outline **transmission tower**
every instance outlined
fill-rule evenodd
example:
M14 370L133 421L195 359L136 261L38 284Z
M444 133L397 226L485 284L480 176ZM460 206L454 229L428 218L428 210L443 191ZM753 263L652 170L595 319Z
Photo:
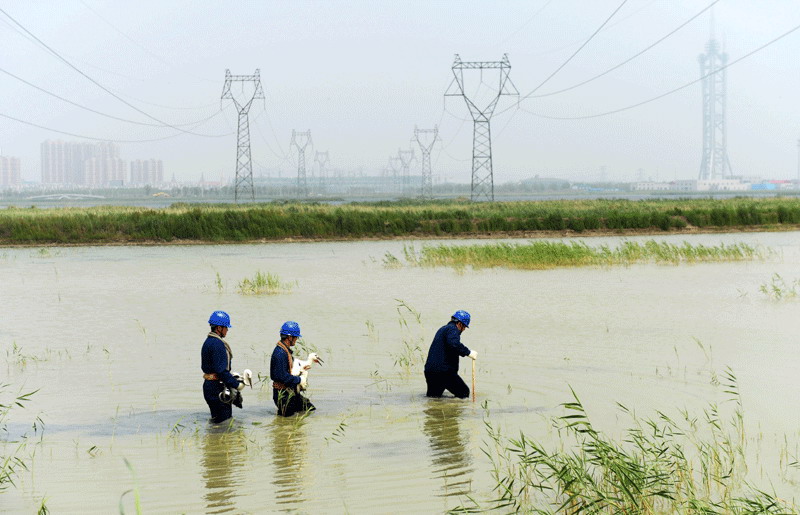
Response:
M250 143L249 120L249 111L254 99L265 99L260 79L260 70L256 69L254 75L231 75L230 70L226 70L225 80L221 100L228 99L232 100L238 112L237 151L235 185L235 203L241 194L244 194L249 187L251 200L254 200L254 190L252 172L252 163ZM242 94L245 90L244 83L252 83L254 89L248 100L244 101L246 96L241 103L232 93L231 88L234 81L242 83Z
M727 152L726 109L726 65L728 58L727 54L720 52L719 45L713 37L713 18L712 20L712 37L706 45L706 53L699 55L700 73L703 78L702 83L703 117L703 151L699 176L699 180L710 180L728 178L733 174Z
M291 146L297 147L298 157L298 175L297 182L298 194L301 196L308 196L309 193L306 176L305 150L309 143L311 143L311 130L302 132L293 130L292 135Z
M328 151L321 152L317 151L315 154L315 161L319 168L319 185L320 193L324 194L325 188L325 167L329 160L329 155Z
M389 162L388 167L392 174L392 190L397 193L401 192L402 185L400 175L402 168L401 159L397 156L389 156Z
M410 181L410 164L415 159L414 150L412 149L405 150L399 149L398 152L398 156L402 169L402 195L407 196L411 194Z
M444 96L463 96L474 122L471 192L471 201L483 199L490 201L494 200L490 121L496 106L501 96L506 95L520 95L509 78L510 64L506 53L501 61L483 62L462 62L457 53L452 68L454 78ZM480 74L480 80L483 85L484 70L499 70L498 90L483 107L477 104L477 100L470 99L465 92L464 70L478 70Z
M432 178L431 161L430 156L432 148L438 139L438 125L431 129L419 129L415 126L414 134L416 142L419 144L421 150L422 158L421 164L422 180L421 197L429 199L433 197L432 188Z

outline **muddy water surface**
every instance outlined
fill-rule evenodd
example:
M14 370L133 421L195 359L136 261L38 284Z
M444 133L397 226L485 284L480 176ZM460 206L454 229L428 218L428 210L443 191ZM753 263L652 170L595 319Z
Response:
M310 243L227 246L108 247L29 249L0 249L0 297L5 321L0 339L1 382L10 384L3 395L39 389L25 409L11 410L7 440L28 436L22 455L30 469L19 473L15 486L0 494L0 512L35 512L43 500L53 513L133 512L137 495L144 513L352 512L356 513L441 512L464 503L468 494L484 499L493 484L488 461L480 450L485 441L484 416L513 436L520 430L547 443L555 440L546 418L560 414L559 403L570 400L570 385L580 395L597 426L614 433L626 424L614 404L619 401L643 414L685 407L695 409L720 398L711 373L730 365L738 377L749 428L759 436L767 457L787 449L782 436L798 440L800 300L771 301L758 288L778 272L788 283L800 278L800 233L683 236L669 241L713 244L741 241L774 249L777 254L758 262L523 271L496 269L473 271L383 266L386 251L401 257L403 242ZM200 351L211 310L230 312L234 370L248 368L264 377L281 322L292 319L301 323L305 349L316 349L326 363L311 373L309 396L319 409L307 418L277 419L266 380L245 393L245 404L230 427L211 427L201 390ZM480 353L477 368L478 402L425 399L421 363L434 332L456 308L470 310L474 320L462 341ZM261 269L294 283L289 294L241 296L236 284ZM758 466L782 488L777 467L766 459ZM470 360L462 360L462 376L470 382ZM613 244L619 239L586 239Z

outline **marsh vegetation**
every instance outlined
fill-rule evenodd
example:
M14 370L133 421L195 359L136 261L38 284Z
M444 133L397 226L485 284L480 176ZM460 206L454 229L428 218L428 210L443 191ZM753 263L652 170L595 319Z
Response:
M642 242L624 241L615 247L604 245L591 246L583 242L542 241L538 240L525 243L503 243L468 245L424 245L418 250L409 244L404 247L404 258L407 263L420 266L448 266L459 268L470 266L474 268L501 267L525 269L546 269L564 267L629 265L641 263L672 264L706 262L738 261L764 258L767 251L742 243L710 245L684 243L680 244L650 240ZM395 257L392 266L401 261Z
M451 235L550 233L576 234L598 232L661 232L693 230L773 229L800 225L800 204L796 199L778 198L733 198L729 199L688 199L635 201L621 200L541 201L478 203L455 201L417 201L355 203L340 205L280 202L256 204L177 204L161 209L115 206L83 208L25 209L11 208L0 210L0 244L24 244L69 243L74 244L172 242L238 242L293 239L385 238L411 236L420 237L441 237Z
M498 510L529 513L701 513L774 514L797 513L798 506L763 487L748 482L748 437L745 432L744 414L735 375L729 368L722 375L721 390L730 397L722 404L710 403L699 415L682 409L672 416L660 410L652 418L641 418L620 403L618 408L631 423L620 438L614 438L596 429L575 391L571 400L562 404L563 414L550 420L557 434L557 442L548 445L522 432L517 436L505 436L491 420L489 407L485 404L484 424L488 435L483 451L491 462L494 488L482 501L470 495L470 503L454 508L453 512L477 512Z

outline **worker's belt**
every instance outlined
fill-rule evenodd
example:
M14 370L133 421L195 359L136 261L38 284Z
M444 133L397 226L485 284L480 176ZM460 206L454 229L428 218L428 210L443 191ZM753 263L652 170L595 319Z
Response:
M210 381L219 381L220 379L217 373L204 373L203 376L204 379Z
M289 389L293 390L294 389L282 383L274 381L272 384L273 389L280 390L285 390Z

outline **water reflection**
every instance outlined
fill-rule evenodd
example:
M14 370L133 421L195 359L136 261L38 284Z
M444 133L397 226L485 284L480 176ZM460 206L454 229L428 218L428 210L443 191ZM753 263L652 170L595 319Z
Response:
M443 490L440 496L462 496L470 493L471 489L472 458L467 450L468 436L462 432L460 425L461 419L466 405L462 402L449 399L429 399L425 410L424 431L428 437L431 449L432 467L435 477L443 480Z
M304 483L307 464L307 431L305 417L301 416L286 417L276 417L271 426L272 459L274 467L273 484L275 488L275 504L280 505L293 504L295 508L299 508L306 500L303 494L306 490Z
M202 442L202 451L201 466L206 492L204 497L206 504L206 513L226 513L236 511L235 501L237 496L237 490L243 482L245 471L243 465L246 459L247 446L245 436L241 428L226 424L209 426Z

